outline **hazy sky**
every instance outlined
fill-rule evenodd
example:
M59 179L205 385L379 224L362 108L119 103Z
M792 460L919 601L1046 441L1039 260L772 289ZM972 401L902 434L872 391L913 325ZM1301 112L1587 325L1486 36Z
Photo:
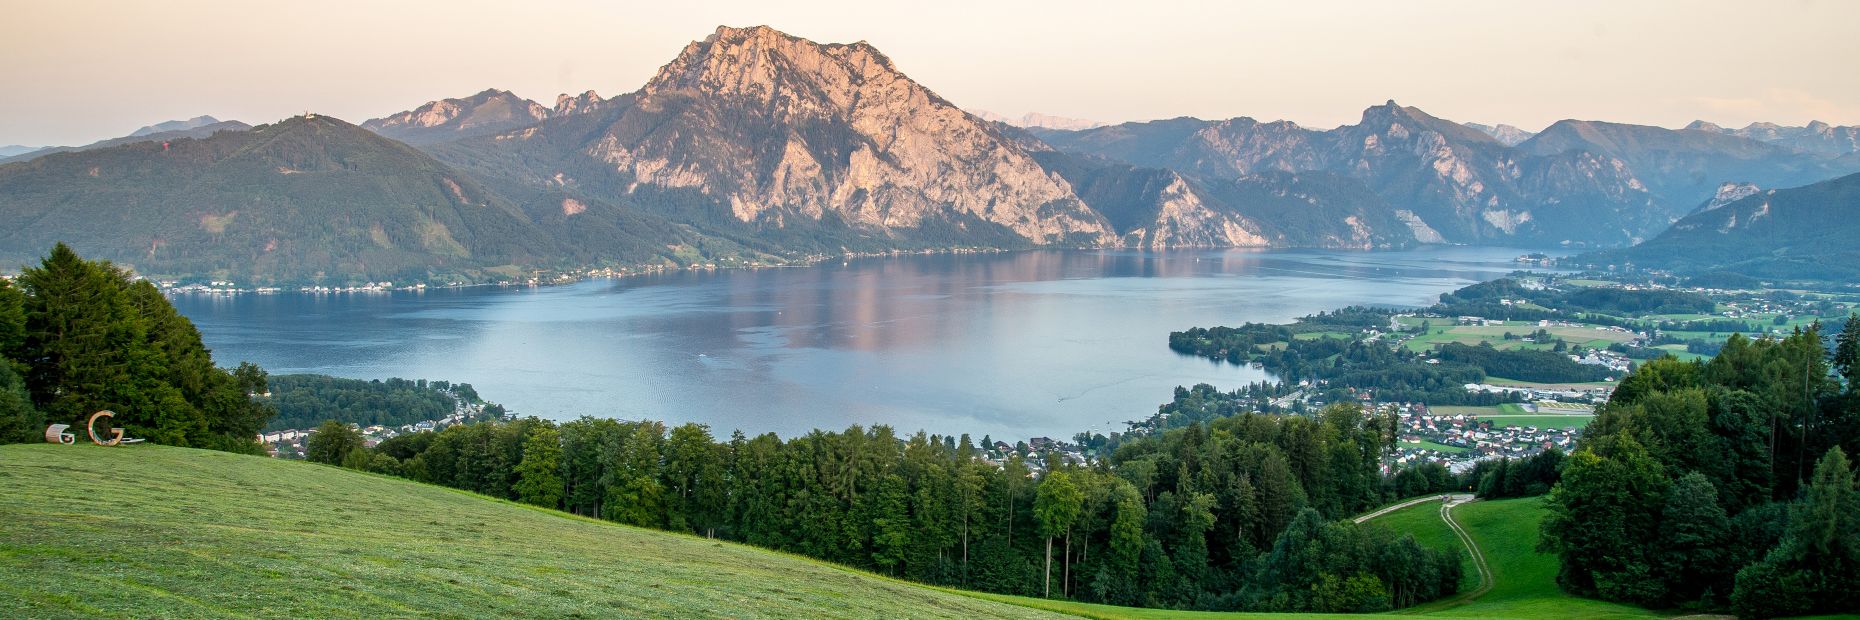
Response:
M1356 122L1363 108L1391 98L1452 120L1514 124L1533 131L1563 117L1680 126L1698 117L1734 127L1756 120L1860 124L1860 2L1795 0L1767 2L1511 1L1033 2L1015 0L908 2L661 1L651 2L308 1L288 2L0 0L0 144L76 144L125 134L144 124L205 114L259 124L308 110L359 121L494 86L549 104L558 93L595 89L607 97L637 88L689 41L705 37L718 25L767 25L821 42L870 41L912 77L963 107L1016 115L1029 111L1107 121L1176 117L1284 119L1319 128Z

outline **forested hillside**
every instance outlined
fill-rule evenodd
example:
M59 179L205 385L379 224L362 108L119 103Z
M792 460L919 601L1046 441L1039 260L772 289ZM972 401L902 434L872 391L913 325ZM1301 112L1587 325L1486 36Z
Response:
M395 378L384 380L360 380L317 375L281 375L269 377L270 395L265 401L276 409L277 413L265 430L308 429L330 420L362 426L380 425L394 427L444 418L457 412L463 404L483 404L471 384Z
M732 539L931 583L996 592L1155 607L1298 611L1373 611L1405 606L1454 592L1461 578L1457 555L1430 551L1380 529L1337 520L1385 502L1398 490L1380 469L1390 442L1387 421L1341 405L1315 418L1244 415L1125 442L1098 467L1068 462L1055 453L1033 460L984 450L969 439L917 433L904 439L885 426L813 433L785 440L772 434L716 441L706 427L588 418L562 423L528 419L505 424L473 424L393 438L369 450L335 426L317 434L308 451L324 460L631 524ZM1425 493L1459 483L1442 469L1402 489Z
M1583 444L1562 466L1561 483L1549 494L1552 513L1543 527L1544 546L1561 555L1560 585L1571 593L1654 607L1677 606L1735 610L1744 619L1850 611L1860 604L1860 498L1850 457L1860 446L1860 320L1851 318L1834 342L1831 359L1817 330L1799 331L1781 340L1749 340L1735 334L1710 362L1651 361L1626 377L1585 433Z

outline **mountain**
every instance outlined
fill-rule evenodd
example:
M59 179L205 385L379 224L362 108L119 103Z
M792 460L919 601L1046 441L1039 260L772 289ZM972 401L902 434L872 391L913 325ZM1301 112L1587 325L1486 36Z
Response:
M219 121L205 116L187 121L172 121L144 127L131 135L98 141L84 146L68 147L45 147L9 156L0 156L0 164L26 161L55 153L76 152L111 147L140 142L152 142L156 143L187 138L203 138L222 131L244 131L252 127L240 121ZM165 126L182 126L182 128L150 131ZM189 125L195 120L208 119L210 123Z
M1699 213L1716 209L1725 206L1749 196L1759 193L1761 188L1751 183L1726 182L1719 187L1713 197L1695 209L1692 213Z
M1026 129L1084 130L1104 126L1105 123L1083 119L1047 115L1036 112L1030 112L1020 116L1007 116L984 110L973 110L972 113L983 120L1003 123Z
M766 251L820 253L962 246L996 247L1137 245L1386 247L1415 243L1408 227L1384 214L1389 230L1368 230L1370 218L1350 219L1357 210L1338 201L1314 200L1304 203L1318 223L1279 228L1246 214L1280 198L1270 192L1226 192L1230 199L1214 199L1219 184L1198 184L1158 166L1119 167L1054 158L1037 133L970 115L903 74L880 52L866 43L821 44L763 27L725 28L688 46L636 93L610 99L594 112L488 136L427 147L431 153L514 195L528 188L557 188L641 209Z
M1486 132L1390 102L1366 109L1360 122L1326 131L1305 128L1286 121L1264 122L1244 117L1214 122L1187 118L1112 126L1077 132L1045 132L1041 136L1060 150L1097 155L1138 165L1172 169L1202 180L1236 180L1270 172L1327 174L1331 185L1359 196L1376 196L1375 204L1398 205L1399 212L1389 213L1413 229L1418 239L1464 243L1619 244L1631 241L1636 233L1668 222L1649 209L1651 199L1635 185L1624 169L1608 159L1581 156L1523 157Z
M205 138L135 143L45 157L0 167L0 218L23 224L0 229L0 264L18 265L35 259L57 241L69 242L78 252L128 265L149 276L211 276L244 284L485 281L526 276L532 269L665 261L666 245L704 244L701 236L652 217L631 214L607 218L607 224L585 224L571 215L612 211L608 204L549 195L529 195L527 203L507 199L416 149L327 116L307 115L242 131L222 131Z
M1728 134L1755 140L1803 152L1832 156L1838 156L1860 152L1860 126L1833 126L1821 121L1813 121L1802 127L1794 127L1765 122L1752 123L1741 129L1729 129L1701 120L1688 125L1686 129Z
M1465 125L1485 133L1507 146L1514 146L1534 136L1536 134L1507 124L1499 124L1495 126L1476 123L1465 123Z
M595 91L590 90L577 95L562 94L557 97L554 107L550 110L550 116L557 117L594 111L601 106L605 104L605 100L600 97Z
M131 133L128 137L138 137L161 133L177 132L219 124L220 120L208 115L203 115L189 119L168 121L142 127Z
M444 99L430 102L411 110L364 122L361 127L409 144L419 145L492 134L509 129L530 125L549 117L550 109L507 91L488 89L469 97Z
M0 158L4 158L31 152L39 150L44 147L39 147L19 145L5 145L0 147Z
M1219 121L1181 118L1076 131L1038 131L1039 137L1061 151L1108 158L1138 166L1172 169L1200 181L1242 179L1267 172L1326 173L1361 184L1356 192L1401 208L1400 219L1424 227L1447 242L1553 244L1581 247L1624 245L1652 235L1712 196L1720 182L1754 182L1767 186L1798 185L1860 170L1860 157L1831 159L1731 135L1596 122L1562 121L1538 134L1451 122L1392 102L1366 109L1360 122L1327 131L1308 129L1286 121L1264 122L1244 117Z
M1701 211L1678 221L1665 232L1634 247L1580 255L1571 262L1591 265L1632 264L1638 267L1664 269L1684 274L1728 271L1761 278L1783 280L1817 279L1851 282L1860 278L1860 173L1800 187L1756 192L1717 208Z
M1815 182L1857 171L1851 162L1843 162L1739 136L1702 130L1672 130L1658 127L1591 121L1562 120L1517 147L1521 151L1541 155L1583 151L1619 160L1665 205L1690 207L1714 195L1723 182L1749 182L1765 187L1791 187Z

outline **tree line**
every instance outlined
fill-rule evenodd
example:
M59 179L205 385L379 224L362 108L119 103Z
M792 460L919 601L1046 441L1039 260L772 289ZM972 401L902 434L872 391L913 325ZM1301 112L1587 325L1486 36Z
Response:
M15 281L0 280L0 441L39 441L47 423L65 423L80 427L94 411L109 410L116 414L111 422L124 428L126 435L165 444L259 454L255 435L274 414L269 406L251 397L266 390L267 373L248 363L231 370L216 367L192 323L175 311L158 289L107 262L87 261L60 243L36 266L26 267Z
M1680 362L1670 357L1646 363L1625 378L1585 432L1581 447L1566 459L1548 501L1551 512L1543 524L1542 548L1560 555L1559 585L1572 593L1647 606L1731 610L1746 618L1850 611L1860 606L1860 498L1850 457L1860 442L1860 318L1850 318L1829 354L1817 329L1797 330L1785 338L1752 340L1734 334L1711 361Z
M329 420L365 426L378 425L395 427L444 418L454 413L460 403L484 404L470 384L396 378L365 380L303 374L273 376L269 378L270 395L266 400L278 413L265 430L307 429ZM488 405L487 414L494 417L502 411L494 405Z
M1311 417L1244 414L1132 439L1088 463L1055 452L1032 454L977 445L967 436L897 435L886 426L814 432L784 440L773 434L715 439L705 425L585 418L559 423L535 419L463 425L395 437L367 449L348 425L330 424L311 437L311 459L424 481L623 523L721 538L801 554L928 583L995 592L1127 605L1195 609L1281 611L1374 611L1406 606L1453 593L1462 577L1458 554L1431 550L1376 525L1358 525L1344 518L1403 495L1437 492L1463 484L1437 464L1392 478L1381 473L1393 445L1392 420L1345 403Z

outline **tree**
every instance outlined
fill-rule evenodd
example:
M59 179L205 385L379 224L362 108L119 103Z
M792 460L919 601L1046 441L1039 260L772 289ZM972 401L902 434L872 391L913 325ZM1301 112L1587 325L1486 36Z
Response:
M1048 471L1039 485L1034 506L1034 513L1041 535L1045 537L1045 554L1042 596L1050 597L1051 552L1054 538L1061 535L1069 535L1072 524L1078 519L1084 498L1083 493L1064 470Z
M564 494L561 435L552 424L541 423L535 425L524 440L521 459L516 468L517 481L514 490L520 502L550 508L559 508Z
M351 452L362 448L364 441L360 432L352 427L332 420L324 422L308 439L305 446L305 459L312 462L339 465L343 464Z
M24 383L5 358L0 358L0 444L33 441L45 426L44 418L33 405Z
M1842 450L1834 447L1819 460L1805 497L1791 507L1787 533L1781 543L1760 561L1738 572L1732 602L1740 617L1761 618L1852 610L1860 601L1860 493L1851 464Z
M1144 542L1143 524L1147 517L1147 512L1136 489L1127 483L1114 485L1112 494L1116 513L1109 532L1110 557L1107 563L1106 584L1098 589L1111 595L1101 593L1100 597L1114 603L1131 604L1136 602L1136 587Z
M1730 530L1730 522L1709 479L1699 472L1691 472L1680 478L1672 487L1662 512L1658 550L1661 555L1661 569L1667 581L1668 598L1681 603L1696 601L1713 594L1723 596L1729 592L1734 568L1726 563L1726 536Z
M1860 314L1850 314L1841 332L1837 337L1835 350L1833 355L1832 364L1850 386L1860 385Z
M876 503L873 511L872 562L887 572L895 572L896 567L905 560L906 549L912 538L911 524L907 508L906 487L904 479L896 474L885 475L879 482Z
M1557 582L1566 589L1576 593L1646 605L1658 602L1665 592L1644 546L1626 542L1657 540L1658 520L1668 483L1662 468L1633 437L1624 433L1595 439L1568 459L1560 484L1552 491L1548 504L1551 513L1543 520L1541 549L1559 554L1561 565Z

